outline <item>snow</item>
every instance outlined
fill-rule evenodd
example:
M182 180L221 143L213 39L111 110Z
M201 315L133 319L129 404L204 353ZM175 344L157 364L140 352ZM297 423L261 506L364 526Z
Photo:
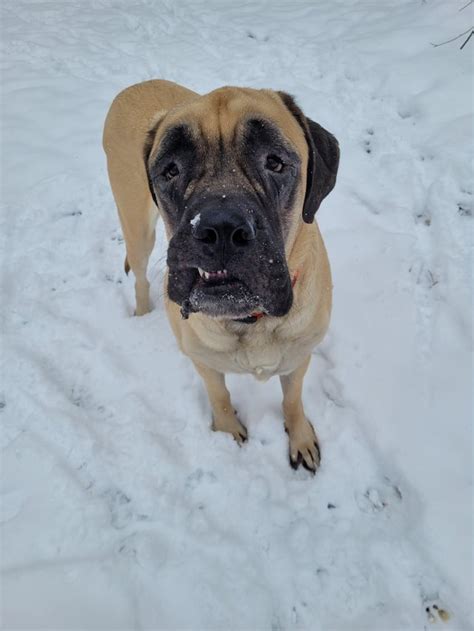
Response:
M1 501L2 624L5 629L236 629L381 630L430 628L429 615L444 629L472 629L472 300L472 39L461 52L462 39L436 48L432 46L465 31L472 22L472 5L460 11L466 0L430 0L250 2L113 0L61 2L4 0L2 8L2 272ZM305 409L319 431L323 461L316 478L288 467L278 379L263 385L247 377L229 377L233 401L249 431L250 441L240 450L229 437L209 431L210 409L197 373L177 349L161 301L166 242L161 226L150 272L155 311L134 319L133 279L123 273L124 248L101 147L102 122L113 97L128 84L160 76L201 92L227 84L283 89L295 95L305 112L337 135L342 149L337 187L317 214L329 252L334 278L334 311L329 335L316 351L304 387ZM450 619L444 624L433 605L448 611Z
M197 215L190 220L190 224L194 227L198 226L201 218L201 214L199 212Z

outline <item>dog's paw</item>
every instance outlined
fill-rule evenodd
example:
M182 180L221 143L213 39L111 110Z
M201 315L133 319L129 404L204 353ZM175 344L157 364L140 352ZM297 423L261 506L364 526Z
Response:
M211 427L213 431L222 431L231 434L240 447L248 438L247 428L239 421L235 415L232 416L228 415L221 417L217 417L213 416Z
M148 314L151 310L149 302L144 304L137 305L137 306L134 312L134 316L142 316Z
M314 475L320 464L321 459L320 450L317 438L311 423L305 418L304 422L290 428L286 428L289 438L289 458L290 466L294 469L298 469L301 464Z

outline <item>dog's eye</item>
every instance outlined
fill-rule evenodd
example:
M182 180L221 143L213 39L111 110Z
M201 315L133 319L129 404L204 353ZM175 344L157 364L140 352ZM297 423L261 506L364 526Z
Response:
M171 163L163 170L163 175L167 181L170 181L179 174L179 170L176 164L175 163Z
M283 170L284 164L282 160L278 157L274 155L271 155L267 156L265 167L273 172L279 173Z

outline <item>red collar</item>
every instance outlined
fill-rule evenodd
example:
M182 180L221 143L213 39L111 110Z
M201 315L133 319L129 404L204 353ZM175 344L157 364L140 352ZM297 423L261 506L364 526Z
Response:
M234 320L237 322L245 323L249 324L254 323L258 320L265 316L267 314L264 312L254 312L245 318ZM300 270L298 268L294 274L292 278L292 288L294 288L300 274Z

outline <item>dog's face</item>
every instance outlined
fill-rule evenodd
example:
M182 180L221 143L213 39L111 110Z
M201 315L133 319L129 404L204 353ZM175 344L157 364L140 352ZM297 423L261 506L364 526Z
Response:
M339 154L336 139L321 127L306 118L288 95L269 91L232 88L223 88L174 109L161 117L151 131L144 152L151 193L164 219L170 238L168 252L168 292L170 299L181 305L183 314L200 311L209 316L234 319L244 318L257 310L273 316L283 316L290 310L292 303L292 284L286 261L286 252L303 219L310 224L322 200L334 186Z

